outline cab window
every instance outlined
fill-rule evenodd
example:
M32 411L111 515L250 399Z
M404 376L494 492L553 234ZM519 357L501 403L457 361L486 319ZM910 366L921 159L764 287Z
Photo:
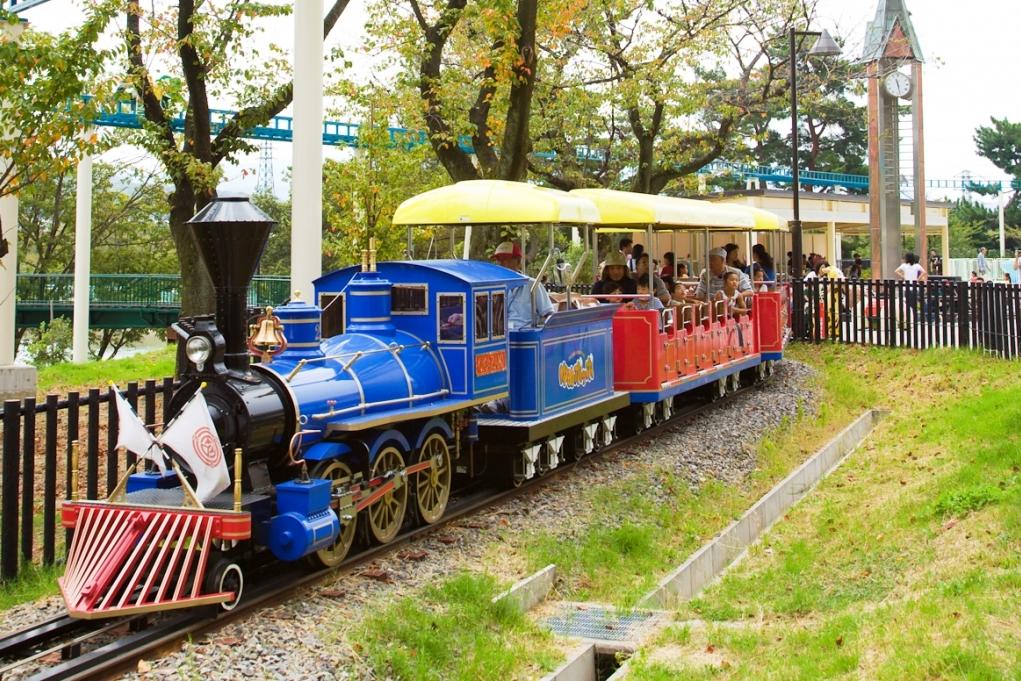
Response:
M439 315L438 319L439 329L438 337L440 342L464 343L465 337L464 323L465 313L465 299L463 294L439 294L438 299L438 305Z
M475 338L476 342L482 342L489 339L489 293L475 293L474 318Z

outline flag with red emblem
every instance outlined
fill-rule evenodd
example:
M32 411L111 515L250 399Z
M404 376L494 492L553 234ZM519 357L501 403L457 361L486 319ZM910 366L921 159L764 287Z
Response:
M197 498L203 503L208 501L227 488L230 482L222 447L208 410L206 401L200 389L159 437L159 443L164 446L168 446L184 460L194 474L197 482L195 492Z

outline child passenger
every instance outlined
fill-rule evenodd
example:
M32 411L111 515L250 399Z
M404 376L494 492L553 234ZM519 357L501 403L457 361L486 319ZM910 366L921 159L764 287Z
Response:
M723 285L723 289L717 293L716 300L728 302L728 309L735 318L742 314L747 314L749 311L746 301L745 296L740 293L738 289L740 278L740 273L732 271L727 271L724 277Z
M660 310L664 309L663 303L656 297L650 295L650 290L648 279L637 280L636 284L638 297L633 300L635 309L644 310Z
M759 267L755 267L753 276L754 278L754 285L753 287L757 292L764 293L768 291L768 287L765 283L765 272Z

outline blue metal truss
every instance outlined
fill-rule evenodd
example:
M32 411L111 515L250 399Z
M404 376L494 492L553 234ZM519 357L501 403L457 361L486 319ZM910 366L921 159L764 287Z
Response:
M18 13L49 1L47 0L3 0L3 9L14 13Z
M790 168L748 164L719 160L708 164L697 172L704 175L732 174L742 178L753 178L765 182L788 184L794 182ZM807 186L840 187L850 189L868 189L870 179L866 175L809 171L801 171L800 183ZM962 178L950 180L926 180L927 188L970 191L998 191L1011 188L1021 189L1020 181L978 180ZM95 121L97 125L135 129L140 128L143 120L138 111L136 99L118 101L116 111L100 114ZM243 135L248 139L290 142L293 137L293 119L288 116L275 116L266 125L252 127ZM324 120L322 137L324 145L357 147L360 124L355 123ZM428 143L428 133L399 127L389 127L390 142L396 146L412 147ZM218 134L232 119L236 112L214 108L210 113L212 134ZM580 146L575 151L580 162L603 161L603 152ZM473 153L471 138L465 135L458 138L458 145L467 153ZM177 116L171 120L171 127L176 131L184 131L184 116ZM555 152L538 152L534 155L541 158L555 158Z

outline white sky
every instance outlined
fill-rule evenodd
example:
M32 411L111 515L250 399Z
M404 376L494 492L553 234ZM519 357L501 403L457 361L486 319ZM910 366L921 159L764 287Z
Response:
M976 154L973 136L976 126L989 124L989 116L1021 121L1021 88L1016 87L1012 73L1020 55L1016 28L1021 25L1021 0L906 0L925 56L925 131L927 176L931 179L954 179L967 170L975 178L1002 178L1004 173ZM860 54L866 24L874 15L878 0L819 0L818 28L825 28L847 40L849 57ZM364 0L352 0L328 44L345 46L356 67L366 71L366 60L355 55L365 19ZM54 0L23 13L28 20L45 30L58 30L74 22L74 12L66 11L72 0ZM244 170L253 174L258 165L258 154L227 170L228 185L235 189L252 189L254 176L242 177ZM289 144L273 143L276 175L277 194L286 192L283 175L291 161ZM290 45L292 28L287 17L272 37L281 44ZM942 198L938 192L930 192L930 199Z

